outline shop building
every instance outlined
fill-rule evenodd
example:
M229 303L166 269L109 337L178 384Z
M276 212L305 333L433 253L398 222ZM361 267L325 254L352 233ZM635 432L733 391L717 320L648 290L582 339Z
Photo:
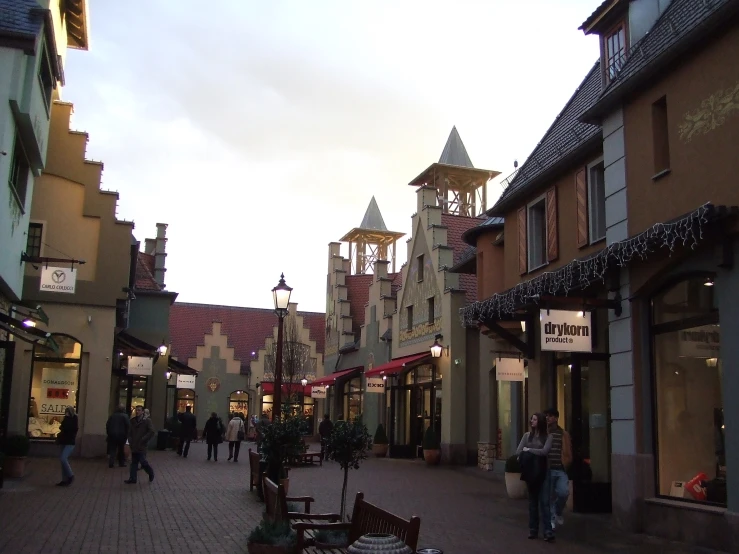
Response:
M172 356L196 371L196 377L180 376L175 383L174 375L170 384L174 399L171 414L182 412L187 405L191 405L200 429L213 411L225 419L233 410L248 416L265 413L271 414L274 389L274 366L278 319L273 310L176 302L172 307L170 321ZM290 304L289 313L284 322L282 399L301 411L310 429L315 429L314 405L309 388L303 386L302 379L313 381L323 375L324 313L298 312L296 304Z
M86 4L83 0L71 0L65 3L31 0L0 0L0 9L4 15L0 25L0 74L3 78L0 88L0 217L0 440L4 437L8 427L13 365L17 347L46 341L45 334L25 327L22 323L29 311L36 307L21 305L25 265L20 258L25 249L35 183L46 162L49 127L53 101L59 98L59 91L64 82L63 66L67 48L87 49L88 35Z
M575 461L572 472L575 511L612 511L615 522L622 527L714 548L736 551L739 480L732 469L739 461L739 443L730 422L739 415L730 400L739 385L733 367L736 353L731 341L737 321L734 307L737 281L734 265L737 208L736 165L738 67L732 54L739 46L737 2L651 1L607 1L590 16L581 29L601 36L601 59L488 215L505 218L501 251L505 263L502 284L493 282L480 300L462 311L463 321L524 355L522 415L553 405L565 414L559 421L572 433ZM486 241L475 241L484 258L477 271L485 271ZM548 192L560 177L566 180L553 196ZM522 320L526 331L513 332ZM567 114L575 103L579 113ZM578 141L570 148L562 140Z

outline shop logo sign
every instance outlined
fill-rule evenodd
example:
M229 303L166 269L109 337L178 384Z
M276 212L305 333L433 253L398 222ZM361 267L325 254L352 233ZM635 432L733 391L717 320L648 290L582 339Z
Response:
M42 268L40 283L40 291L74 294L76 286L76 274L73 269L69 268L49 267Z
M211 378L206 381L206 388L211 391L209 392L215 393L220 387L220 382L218 378Z
M556 310L545 310L540 310L541 334L541 351L592 352L592 331L591 312Z
M181 375L177 374L177 383L176 385L178 389L195 389L196 375Z
M720 357L720 327L717 325L707 325L683 330L678 332L679 342L679 356L683 357L702 358L716 358Z
M496 375L496 381L516 381L523 382L525 378L525 371L524 362L522 359L514 358L500 358L495 361Z
M128 356L128 364L127 373L128 375L151 376L153 367L153 359L150 357Z
M316 399L327 399L327 387L323 386L311 386L311 398Z
M381 378L367 378L366 391L368 393L385 393L385 381Z

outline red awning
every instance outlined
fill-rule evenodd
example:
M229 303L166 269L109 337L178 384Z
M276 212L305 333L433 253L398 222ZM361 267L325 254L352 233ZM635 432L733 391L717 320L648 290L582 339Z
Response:
M298 383L293 384L282 384L281 388L283 394L302 394L306 396L311 396L311 388L309 385L304 387ZM270 395L274 393L274 382L262 382L261 385L263 395Z
M335 372L315 380L309 386L321 386L332 385L337 379L349 377L359 373L363 368L363 366L357 366L357 367L346 370Z
M425 353L402 357L395 359L389 362L373 368L365 373L366 378L391 375L402 371L406 368L407 364L425 359L431 356L430 352Z

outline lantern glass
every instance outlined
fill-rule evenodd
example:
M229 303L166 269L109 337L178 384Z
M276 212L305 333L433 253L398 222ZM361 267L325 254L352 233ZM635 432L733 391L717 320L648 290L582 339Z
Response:
M288 308L292 288L286 285L284 278L284 274L282 274L278 285L272 289L275 310L279 312L285 312Z
M440 344L437 339L431 347L430 346L431 356L434 358L440 358L441 356L442 350L443 348L441 344Z

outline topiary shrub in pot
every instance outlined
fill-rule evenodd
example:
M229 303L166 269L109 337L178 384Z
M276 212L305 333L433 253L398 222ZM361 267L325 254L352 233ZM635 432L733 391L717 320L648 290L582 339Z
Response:
M314 542L316 547L330 550L333 548L345 548L349 546L349 541L348 530L319 530L314 537Z
M428 427L424 435L423 442L423 453L425 461L429 465L435 465L439 463L441 453L439 440L435 431L432 427Z
M5 477L18 478L23 477L25 470L25 466L28 453L30 449L30 441L28 437L24 435L10 435L5 441L3 448L4 459L3 464L3 472Z
M274 522L263 520L257 527L252 530L247 539L247 548L249 554L293 554L297 546L297 538L295 533L287 522Z
M521 470L517 454L506 459L505 468L505 478L506 490L509 498L518 499L525 498L527 494L526 483L521 480Z
M379 424L376 430L373 441L372 452L375 456L380 457L385 457L387 454L389 443L383 424Z

